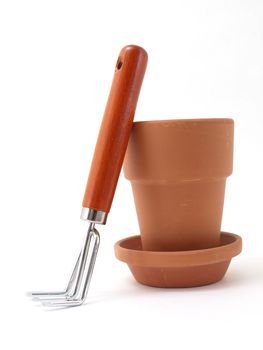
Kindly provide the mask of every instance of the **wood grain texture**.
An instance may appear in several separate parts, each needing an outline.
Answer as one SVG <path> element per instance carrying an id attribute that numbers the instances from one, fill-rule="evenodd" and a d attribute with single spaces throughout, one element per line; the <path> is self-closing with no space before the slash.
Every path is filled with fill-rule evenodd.
<path id="1" fill-rule="evenodd" d="M 116 65 L 113 80 L 97 141 L 90 171 L 83 200 L 83 207 L 91 208 L 109 213 L 115 191 L 130 135 L 139 94 L 147 64 L 147 52 L 142 48 L 134 45 L 130 45 L 123 48 L 120 53 Z"/>

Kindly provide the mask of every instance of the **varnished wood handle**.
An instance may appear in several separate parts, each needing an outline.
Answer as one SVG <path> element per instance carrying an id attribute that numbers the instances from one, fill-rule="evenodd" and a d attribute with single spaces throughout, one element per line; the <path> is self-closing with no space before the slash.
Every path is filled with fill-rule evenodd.
<path id="1" fill-rule="evenodd" d="M 117 61 L 111 89 L 99 133 L 95 150 L 89 175 L 83 201 L 83 207 L 99 210 L 109 213 L 115 191 L 120 172 L 128 143 L 140 90 L 147 64 L 147 53 L 142 47 L 131 45 L 123 48 L 120 53 Z"/>

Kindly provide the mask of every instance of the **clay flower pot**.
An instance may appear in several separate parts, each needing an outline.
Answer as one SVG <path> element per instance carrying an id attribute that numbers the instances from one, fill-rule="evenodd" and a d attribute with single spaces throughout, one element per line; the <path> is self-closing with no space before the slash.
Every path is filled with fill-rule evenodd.
<path id="1" fill-rule="evenodd" d="M 234 123 L 232 119 L 188 119 L 186 120 L 170 120 L 139 122 L 134 123 L 124 163 L 124 175 L 131 182 L 140 229 L 141 237 L 123 242 L 118 242 L 115 247 L 116 256 L 128 263 L 137 280 L 145 284 L 168 287 L 177 286 L 189 286 L 200 285 L 214 282 L 222 278 L 232 257 L 241 251 L 241 240 L 237 235 L 232 235 L 230 240 L 221 235 L 221 223 L 223 208 L 226 178 L 232 173 L 233 157 L 233 139 Z M 134 257 L 134 251 L 139 251 L 145 255 L 137 255 L 137 264 Z M 225 258 L 220 260 L 213 258 L 215 254 Z M 226 246 L 229 254 L 224 254 Z M 193 254 L 199 258 L 193 260 Z M 182 262 L 182 251 L 185 257 Z"/>
<path id="2" fill-rule="evenodd" d="M 135 122 L 126 155 L 124 165 L 125 177 L 131 182 L 139 223 L 143 249 L 155 251 L 188 250 L 215 247 L 219 244 L 226 178 L 232 173 L 233 155 L 233 134 L 234 124 L 232 119 L 195 119 L 191 120 L 178 120 L 139 122 Z"/>

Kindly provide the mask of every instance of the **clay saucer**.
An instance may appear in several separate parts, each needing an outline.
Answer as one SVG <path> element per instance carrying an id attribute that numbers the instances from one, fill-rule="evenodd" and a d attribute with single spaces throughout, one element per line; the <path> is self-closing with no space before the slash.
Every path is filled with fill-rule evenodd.
<path id="1" fill-rule="evenodd" d="M 192 287 L 205 285 L 217 282 L 223 278 L 227 270 L 232 258 L 240 253 L 242 249 L 242 240 L 240 236 L 231 233 L 221 232 L 221 241 L 218 247 L 197 250 L 179 251 L 142 251 L 141 236 L 134 236 L 123 239 L 119 241 L 115 244 L 115 254 L 118 259 L 127 263 L 135 279 L 139 282 L 143 284 L 155 287 L 164 287 L 168 288 L 177 287 Z"/>

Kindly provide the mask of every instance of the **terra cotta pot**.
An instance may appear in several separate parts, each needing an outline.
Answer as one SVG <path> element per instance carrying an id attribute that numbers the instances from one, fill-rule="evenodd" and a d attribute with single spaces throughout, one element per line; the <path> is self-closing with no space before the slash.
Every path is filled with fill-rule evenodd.
<path id="1" fill-rule="evenodd" d="M 183 120 L 170 120 L 135 122 L 133 128 L 124 162 L 124 175 L 131 182 L 141 235 L 142 249 L 150 251 L 183 251 L 216 247 L 220 245 L 220 232 L 224 198 L 226 178 L 232 173 L 233 153 L 233 137 L 234 123 L 232 119 L 187 119 Z"/>

